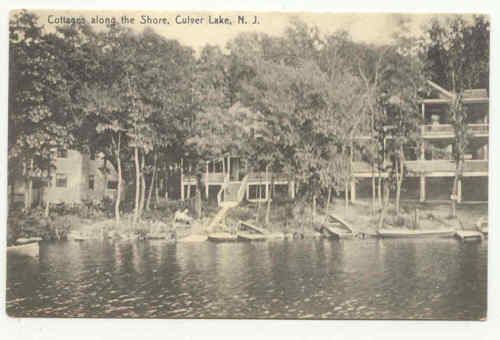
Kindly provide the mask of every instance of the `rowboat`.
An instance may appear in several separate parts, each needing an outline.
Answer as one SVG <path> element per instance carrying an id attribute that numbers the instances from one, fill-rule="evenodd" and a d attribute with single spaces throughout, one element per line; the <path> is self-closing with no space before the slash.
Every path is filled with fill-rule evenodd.
<path id="1" fill-rule="evenodd" d="M 207 236 L 208 240 L 214 242 L 234 242 L 238 240 L 238 236 L 235 234 L 233 234 L 225 232 L 218 232 L 216 233 L 212 233 Z"/>
<path id="2" fill-rule="evenodd" d="M 480 232 L 485 236 L 487 237 L 488 235 L 488 222 L 487 217 L 483 216 L 479 218 L 476 224 L 476 229 Z"/>
<path id="3" fill-rule="evenodd" d="M 258 227 L 248 222 L 244 221 L 240 221 L 239 228 L 237 228 L 241 231 L 247 231 L 247 230 L 255 234 L 269 234 L 269 231 L 265 229 Z"/>
<path id="4" fill-rule="evenodd" d="M 460 230 L 456 232 L 456 237 L 462 241 L 464 242 L 475 241 L 481 241 L 483 237 L 483 236 L 480 232 L 472 230 Z"/>
<path id="5" fill-rule="evenodd" d="M 327 219 L 320 227 L 317 231 L 321 233 L 324 236 L 328 238 L 342 239 L 354 237 L 353 229 L 347 222 L 338 216 L 332 214 L 327 215 Z"/>
<path id="6" fill-rule="evenodd" d="M 24 255 L 30 256 L 37 257 L 39 256 L 39 243 L 37 242 L 30 242 L 32 243 L 27 243 L 18 245 L 8 246 L 7 249 L 7 253 L 9 254 Z"/>
<path id="7" fill-rule="evenodd" d="M 454 237 L 457 232 L 453 229 L 442 229 L 422 230 L 400 229 L 381 229 L 377 231 L 377 236 L 381 238 L 408 238 L 431 237 L 440 237 L 445 238 L 450 237 Z"/>
<path id="8" fill-rule="evenodd" d="M 347 238 L 351 238 L 354 236 L 352 232 L 341 227 L 340 227 L 336 224 L 325 224 L 320 227 L 319 232 L 324 236 L 328 238 L 343 239 Z"/>
<path id="9" fill-rule="evenodd" d="M 268 238 L 264 235 L 260 234 L 256 234 L 240 232 L 237 235 L 239 241 L 263 241 L 267 239 Z"/>

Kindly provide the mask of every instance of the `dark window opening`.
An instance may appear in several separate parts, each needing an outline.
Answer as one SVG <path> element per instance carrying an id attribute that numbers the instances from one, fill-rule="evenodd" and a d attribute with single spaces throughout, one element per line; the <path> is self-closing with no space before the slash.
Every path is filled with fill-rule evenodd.
<path id="1" fill-rule="evenodd" d="M 56 187 L 67 187 L 67 176 L 64 174 L 56 174 Z"/>
<path id="2" fill-rule="evenodd" d="M 118 186 L 118 181 L 108 181 L 107 184 L 107 189 L 114 190 L 116 190 Z"/>
<path id="3" fill-rule="evenodd" d="M 57 150 L 57 157 L 60 158 L 67 158 L 68 156 L 68 151 L 67 149 L 63 149 L 61 148 Z"/>
<path id="4" fill-rule="evenodd" d="M 94 175 L 89 175 L 88 184 L 89 186 L 89 190 L 94 190 L 94 179 L 95 181 Z"/>

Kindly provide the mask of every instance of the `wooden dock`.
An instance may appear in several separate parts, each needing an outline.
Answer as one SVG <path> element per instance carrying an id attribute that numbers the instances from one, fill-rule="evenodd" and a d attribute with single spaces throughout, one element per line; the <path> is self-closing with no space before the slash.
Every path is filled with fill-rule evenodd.
<path id="1" fill-rule="evenodd" d="M 456 237 L 460 239 L 460 240 L 464 242 L 475 241 L 481 241 L 483 237 L 482 233 L 481 233 L 477 231 L 467 230 L 460 230 L 456 232 Z"/>

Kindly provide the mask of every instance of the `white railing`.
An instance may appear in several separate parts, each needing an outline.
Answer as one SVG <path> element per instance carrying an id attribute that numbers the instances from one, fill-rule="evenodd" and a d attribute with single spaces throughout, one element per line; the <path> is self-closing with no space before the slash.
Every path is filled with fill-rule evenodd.
<path id="1" fill-rule="evenodd" d="M 228 185 L 229 183 L 229 174 L 227 174 L 224 178 L 224 182 L 221 187 L 217 195 L 217 198 L 218 206 L 221 206 L 222 198 L 222 194 Z"/>
<path id="2" fill-rule="evenodd" d="M 426 135 L 440 135 L 438 134 L 454 135 L 454 127 L 450 124 L 439 124 L 435 125 L 431 124 L 422 125 L 422 133 Z M 489 131 L 489 124 L 480 123 L 482 124 L 468 124 L 467 126 L 470 132 L 474 134 L 487 134 Z"/>
<path id="3" fill-rule="evenodd" d="M 240 187 L 238 191 L 237 200 L 238 198 L 238 203 L 242 201 L 246 191 L 247 182 L 248 182 L 249 175 L 246 175 L 243 179 L 241 183 Z"/>

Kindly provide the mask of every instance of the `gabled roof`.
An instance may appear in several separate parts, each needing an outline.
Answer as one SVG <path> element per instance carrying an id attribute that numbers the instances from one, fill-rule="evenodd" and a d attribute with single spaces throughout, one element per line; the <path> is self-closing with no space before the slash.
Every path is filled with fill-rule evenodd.
<path id="1" fill-rule="evenodd" d="M 429 104 L 445 104 L 450 102 L 450 100 L 456 97 L 456 94 L 447 90 L 435 83 L 428 79 L 427 82 L 431 87 L 434 90 L 438 92 L 439 98 L 433 98 L 423 99 L 423 102 Z M 463 95 L 465 103 L 489 103 L 489 98 L 486 89 L 465 89 Z"/>

